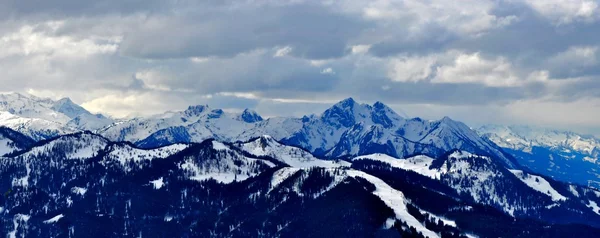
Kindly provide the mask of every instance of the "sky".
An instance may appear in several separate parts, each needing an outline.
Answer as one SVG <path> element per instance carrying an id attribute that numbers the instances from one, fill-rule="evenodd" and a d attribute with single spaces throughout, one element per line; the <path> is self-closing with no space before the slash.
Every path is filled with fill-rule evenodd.
<path id="1" fill-rule="evenodd" d="M 567 129 L 600 136 L 600 2 L 596 0 L 372 0 L 305 1 L 301 0 L 235 0 L 102 0 L 92 1 L 70 0 L 0 0 L 0 91 L 12 91 L 53 98 L 69 97 L 89 110 L 117 117 L 127 117 L 160 113 L 169 110 L 183 110 L 189 105 L 204 104 L 229 110 L 252 108 L 264 116 L 297 116 L 321 112 L 332 104 L 347 97 L 366 103 L 383 102 L 403 115 L 433 119 L 449 116 L 471 125 L 492 124 L 522 124 Z"/>

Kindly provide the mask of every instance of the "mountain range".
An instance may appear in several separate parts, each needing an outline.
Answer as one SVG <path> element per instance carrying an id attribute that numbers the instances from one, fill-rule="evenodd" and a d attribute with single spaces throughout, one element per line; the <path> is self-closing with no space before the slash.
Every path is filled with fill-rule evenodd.
<path id="1" fill-rule="evenodd" d="M 92 114 L 68 99 L 54 100 L 10 94 L 0 96 L 1 111 L 14 119 L 0 121 L 0 193 L 0 226 L 8 237 L 105 237 L 109 236 L 162 237 L 297 237 L 406 237 L 596 237 L 600 232 L 600 192 L 588 181 L 596 181 L 597 139 L 573 133 L 514 126 L 484 126 L 475 130 L 462 123 L 446 117 L 434 121 L 400 116 L 383 103 L 361 104 L 350 98 L 341 101 L 319 115 L 310 115 L 299 118 L 264 118 L 249 108 L 237 114 L 203 105 L 191 106 L 183 111 L 117 121 L 99 114 Z"/>
<path id="2" fill-rule="evenodd" d="M 519 163 L 537 172 L 548 175 L 560 180 L 573 182 L 596 187 L 600 187 L 600 161 L 598 161 L 600 154 L 600 139 L 587 135 L 583 135 L 572 132 L 547 129 L 524 126 L 507 126 L 489 125 L 478 128 L 478 132 L 485 138 L 489 139 L 499 146 L 505 151 L 517 159 Z"/>
<path id="3" fill-rule="evenodd" d="M 100 114 L 93 114 L 73 102 L 69 98 L 64 98 L 56 101 L 32 96 L 27 96 L 17 93 L 9 93 L 7 94 L 0 94 L 0 125 L 7 127 L 20 132 L 36 140 L 48 139 L 57 136 L 83 130 L 96 130 L 114 123 L 113 120 Z"/>

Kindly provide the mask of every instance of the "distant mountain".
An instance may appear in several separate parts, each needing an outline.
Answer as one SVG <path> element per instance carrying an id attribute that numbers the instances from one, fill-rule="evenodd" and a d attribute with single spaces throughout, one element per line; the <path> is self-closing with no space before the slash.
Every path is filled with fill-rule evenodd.
<path id="1" fill-rule="evenodd" d="M 510 170 L 499 160 L 458 150 L 447 151 L 437 159 L 421 155 L 400 160 L 383 154 L 367 155 L 342 161 L 320 160 L 303 149 L 283 144 L 269 136 L 262 136 L 243 142 L 230 143 L 209 139 L 200 143 L 178 144 L 145 150 L 125 142 L 114 142 L 90 132 L 80 132 L 42 141 L 27 149 L 0 159 L 0 216 L 0 227 L 9 237 L 72 236 L 107 237 L 111 236 L 190 237 L 231 236 L 254 237 L 296 236 L 301 233 L 303 237 L 492 237 L 501 234 L 508 237 L 541 237 L 558 236 L 595 237 L 600 231 L 600 191 L 584 187 L 557 182 L 545 177 L 517 170 Z"/>
<path id="2" fill-rule="evenodd" d="M 536 172 L 548 175 L 560 180 L 574 182 L 587 185 L 595 186 L 600 188 L 600 161 L 597 160 L 600 156 L 600 139 L 591 136 L 583 135 L 571 132 L 529 127 L 525 126 L 507 126 L 487 125 L 478 129 L 479 133 L 484 137 L 492 141 L 503 148 L 519 160 L 519 163 L 530 168 Z"/>
<path id="3" fill-rule="evenodd" d="M 96 130 L 113 123 L 113 120 L 100 114 L 92 114 L 69 99 L 65 98 L 55 101 L 48 99 L 39 98 L 34 96 L 27 96 L 16 93 L 10 93 L 8 94 L 0 94 L 0 126 L 5 126 L 22 133 L 36 140 L 47 139 L 59 135 L 71 133 L 83 130 Z"/>
<path id="4" fill-rule="evenodd" d="M 218 109 L 212 109 L 206 105 L 190 106 L 187 110 L 179 112 L 171 112 L 145 118 L 137 118 L 110 126 L 98 132 L 108 138 L 117 141 L 130 141 L 142 147 L 149 148 L 183 142 L 199 142 L 211 138 L 229 142 L 244 141 L 264 135 L 268 135 L 286 144 L 303 148 L 320 157 L 333 158 L 378 153 L 384 153 L 400 158 L 423 153 L 433 156 L 440 156 L 445 150 L 460 149 L 476 153 L 494 156 L 513 169 L 519 166 L 510 155 L 505 153 L 495 144 L 483 139 L 466 125 L 446 117 L 438 121 L 427 121 L 419 118 L 405 119 L 381 102 L 370 105 L 357 103 L 351 97 L 339 102 L 318 116 L 312 115 L 299 118 L 271 118 L 264 120 L 257 113 L 247 109 L 240 113 L 228 113 Z"/>

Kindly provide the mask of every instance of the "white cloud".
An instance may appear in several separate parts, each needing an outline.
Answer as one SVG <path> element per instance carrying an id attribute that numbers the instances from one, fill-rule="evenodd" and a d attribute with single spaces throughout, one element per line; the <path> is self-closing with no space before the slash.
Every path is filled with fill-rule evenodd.
<path id="1" fill-rule="evenodd" d="M 255 94 L 256 93 L 246 92 L 220 92 L 216 94 L 220 96 L 234 97 L 248 99 L 259 99 L 260 97 Z"/>
<path id="2" fill-rule="evenodd" d="M 173 80 L 173 76 L 168 75 L 158 70 L 149 69 L 147 70 L 143 70 L 135 73 L 135 78 L 139 80 L 143 81 L 145 87 L 153 90 L 164 91 L 171 91 L 171 88 L 165 84 L 170 80 Z"/>
<path id="3" fill-rule="evenodd" d="M 326 68 L 321 71 L 321 74 L 335 74 L 335 72 L 331 67 L 327 67 L 329 68 Z"/>
<path id="4" fill-rule="evenodd" d="M 600 19 L 598 15 L 598 3 L 593 0 L 524 0 L 530 7 L 543 16 L 551 20 L 556 24 L 568 24 L 577 21 L 594 21 Z"/>
<path id="5" fill-rule="evenodd" d="M 318 112 L 341 98 L 352 96 L 360 100 L 379 100 L 388 103 L 420 103 L 448 109 L 440 112 L 454 117 L 453 112 L 458 109 L 467 112 L 489 107 L 539 99 L 549 95 L 556 97 L 546 100 L 576 100 L 571 106 L 576 109 L 582 95 L 599 98 L 598 89 L 598 36 L 591 31 L 600 25 L 597 1 L 585 0 L 558 1 L 510 0 L 465 0 L 460 2 L 441 0 L 354 0 L 315 2 L 294 0 L 282 4 L 278 1 L 223 2 L 219 4 L 190 1 L 184 5 L 159 2 L 141 8 L 153 11 L 122 9 L 118 4 L 66 11 L 59 10 L 55 15 L 35 8 L 36 14 L 10 11 L 11 20 L 0 20 L 0 79 L 3 91 L 26 91 L 52 97 L 69 96 L 96 112 L 107 112 L 112 115 L 148 114 L 171 110 L 180 110 L 191 104 L 208 103 L 230 107 L 253 107 L 258 102 L 271 115 L 289 114 L 292 108 L 284 103 L 310 104 L 304 111 L 293 109 L 297 115 Z M 500 113 L 513 115 L 498 108 L 488 112 L 493 117 Z M 553 110 L 550 105 L 539 110 Z M 523 115 L 520 120 L 531 120 Z M 539 15 L 531 14 L 530 8 Z"/>
<path id="6" fill-rule="evenodd" d="M 548 80 L 548 71 L 533 71 L 522 75 L 512 63 L 507 59 L 503 57 L 483 58 L 479 52 L 469 53 L 453 50 L 441 54 L 432 54 L 424 56 L 402 56 L 390 59 L 388 66 L 388 76 L 390 80 L 397 82 L 412 82 L 425 81 L 433 83 L 460 84 L 479 84 L 489 87 L 515 87 L 522 86 L 528 83 L 537 82 L 543 82 Z"/>
<path id="7" fill-rule="evenodd" d="M 371 45 L 367 45 L 361 44 L 363 45 L 353 45 L 351 48 L 351 53 L 354 54 L 364 54 L 368 52 L 371 47 Z"/>
<path id="8" fill-rule="evenodd" d="M 203 63 L 208 61 L 211 59 L 208 57 L 191 57 L 190 60 L 195 63 Z"/>
<path id="9" fill-rule="evenodd" d="M 433 56 L 418 57 L 413 57 L 403 56 L 398 58 L 394 58 L 390 60 L 388 67 L 388 76 L 391 80 L 399 82 L 415 82 L 425 80 L 430 77 L 433 71 L 432 67 L 436 62 L 437 56 L 433 55 Z"/>
<path id="10" fill-rule="evenodd" d="M 172 105 L 180 105 L 172 101 L 158 100 L 159 95 L 148 93 L 140 93 L 142 94 L 134 93 L 115 93 L 113 94 L 108 94 L 85 102 L 80 105 L 86 109 L 94 113 L 105 113 L 117 118 L 124 118 L 143 115 L 157 114 L 172 109 Z"/>
<path id="11" fill-rule="evenodd" d="M 273 56 L 274 57 L 282 57 L 286 56 L 290 53 L 292 52 L 293 48 L 289 46 L 284 46 L 286 47 L 278 48 Z"/>
<path id="12" fill-rule="evenodd" d="M 422 29 L 424 25 L 433 23 L 438 24 L 454 32 L 462 34 L 478 35 L 492 29 L 509 25 L 517 19 L 515 15 L 501 16 L 496 16 L 491 12 L 495 6 L 495 2 L 486 0 L 469 0 L 461 1 L 459 5 L 457 2 L 444 0 L 432 0 L 428 1 L 414 0 L 391 1 L 387 0 L 378 0 L 376 1 L 363 1 L 362 7 L 352 7 L 349 9 L 361 9 L 363 16 L 368 19 L 394 21 L 400 23 L 408 21 L 414 21 L 410 27 L 410 31 L 418 31 Z M 361 5 L 359 2 L 354 4 Z"/>
<path id="13" fill-rule="evenodd" d="M 76 58 L 84 58 L 96 54 L 108 54 L 116 52 L 120 38 L 110 38 L 109 41 L 99 42 L 92 38 L 76 38 L 71 36 L 57 35 L 56 32 L 64 23 L 52 21 L 39 24 L 22 26 L 18 31 L 9 33 L 0 38 L 0 58 L 16 55 L 26 56 L 37 55 L 42 55 L 63 57 Z"/>
<path id="14" fill-rule="evenodd" d="M 521 85 L 523 82 L 515 72 L 512 64 L 506 59 L 502 57 L 498 57 L 493 59 L 486 59 L 481 57 L 480 53 L 474 53 L 470 54 L 466 53 L 458 53 L 451 64 L 436 67 L 436 75 L 432 80 L 433 83 L 474 83 L 481 84 L 492 87 L 509 87 Z"/>
<path id="15" fill-rule="evenodd" d="M 565 51 L 559 53 L 548 60 L 549 63 L 554 67 L 560 67 L 560 65 L 567 65 L 574 66 L 572 65 L 586 66 L 590 66 L 594 65 L 598 63 L 598 59 L 597 54 L 599 47 L 597 46 L 573 46 Z"/>

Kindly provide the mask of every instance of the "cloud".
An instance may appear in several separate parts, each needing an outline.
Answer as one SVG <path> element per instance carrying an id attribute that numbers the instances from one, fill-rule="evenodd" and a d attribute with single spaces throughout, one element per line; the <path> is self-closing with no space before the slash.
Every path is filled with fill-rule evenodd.
<path id="1" fill-rule="evenodd" d="M 353 45 L 351 48 L 351 53 L 354 54 L 364 54 L 368 52 L 371 47 L 371 45 L 362 45 L 358 44 L 360 45 Z"/>
<path id="2" fill-rule="evenodd" d="M 433 71 L 434 64 L 436 63 L 436 56 L 412 57 L 402 56 L 400 57 L 391 59 L 389 63 L 390 69 L 388 74 L 391 80 L 399 82 L 415 82 L 428 79 L 432 75 Z"/>
<path id="3" fill-rule="evenodd" d="M 557 77 L 577 77 L 593 75 L 600 73 L 596 68 L 599 59 L 598 54 L 599 46 L 570 46 L 567 50 L 558 53 L 547 60 L 546 64 L 548 68 L 552 70 L 553 75 Z"/>
<path id="4" fill-rule="evenodd" d="M 267 116 L 319 113 L 331 103 L 349 96 L 369 102 L 382 101 L 401 109 L 407 105 L 411 116 L 440 117 L 446 114 L 467 122 L 480 122 L 484 119 L 497 122 L 532 121 L 564 126 L 570 123 L 580 123 L 588 128 L 600 128 L 600 124 L 554 115 L 553 105 L 567 113 L 573 111 L 565 105 L 592 111 L 600 95 L 598 48 L 600 25 L 597 2 L 588 0 L 558 1 L 516 0 L 467 0 L 460 3 L 442 0 L 309 1 L 303 0 L 277 1 L 172 1 L 108 0 L 91 2 L 66 0 L 48 1 L 0 1 L 0 68 L 3 91 L 17 91 L 52 97 L 68 96 L 92 110 L 118 116 L 149 114 L 184 109 L 191 104 L 206 104 L 235 111 L 251 106 Z M 552 116 L 552 120 L 533 120 L 537 116 Z M 594 113 L 573 114 L 594 118 Z M 538 106 L 529 113 L 525 108 Z"/>
<path id="5" fill-rule="evenodd" d="M 79 39 L 74 37 L 57 35 L 56 31 L 65 23 L 53 21 L 32 25 L 25 25 L 16 31 L 7 33 L 0 38 L 0 58 L 14 56 L 40 56 L 57 57 L 82 58 L 97 54 L 110 54 L 116 52 L 119 43 L 119 39 L 101 41 L 92 39 Z"/>
<path id="6" fill-rule="evenodd" d="M 486 59 L 482 57 L 479 52 L 470 54 L 458 53 L 450 65 L 437 66 L 436 75 L 432 80 L 433 83 L 472 83 L 483 84 L 492 87 L 510 87 L 519 85 L 524 82 L 515 73 L 512 64 L 504 58 L 500 57 L 493 59 Z"/>
<path id="7" fill-rule="evenodd" d="M 521 86 L 528 83 L 543 82 L 547 80 L 549 76 L 539 71 L 534 71 L 527 75 L 521 75 L 509 60 L 503 57 L 489 58 L 485 58 L 479 52 L 469 53 L 458 51 L 449 51 L 443 53 L 433 54 L 422 56 L 401 56 L 390 60 L 389 65 L 388 76 L 392 81 L 401 82 L 412 82 L 425 81 L 437 84 L 480 84 L 489 87 L 512 87 Z"/>
<path id="8" fill-rule="evenodd" d="M 278 48 L 273 56 L 274 57 L 283 57 L 287 55 L 292 52 L 293 48 L 289 46 L 284 46 L 286 47 Z"/>
<path id="9" fill-rule="evenodd" d="M 552 21 L 556 24 L 568 24 L 577 21 L 583 21 L 587 22 L 599 20 L 598 13 L 598 2 L 591 0 L 572 0 L 568 1 L 556 0 L 525 0 L 524 2 L 534 9 L 538 13 Z"/>
<path id="10" fill-rule="evenodd" d="M 368 24 L 354 17 L 339 13 L 318 4 L 302 3 L 304 4 L 248 4 L 243 6 L 207 7 L 197 6 L 177 15 L 151 15 L 137 28 L 128 33 L 119 49 L 122 54 L 136 57 L 156 59 L 160 58 L 205 57 L 213 56 L 220 57 L 232 57 L 238 54 L 271 47 L 278 45 L 283 45 L 293 49 L 292 54 L 298 57 L 320 59 L 339 57 L 345 54 L 348 41 L 361 33 Z"/>

